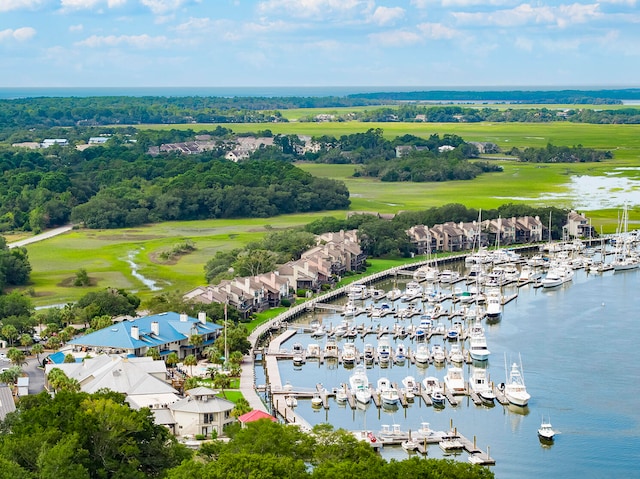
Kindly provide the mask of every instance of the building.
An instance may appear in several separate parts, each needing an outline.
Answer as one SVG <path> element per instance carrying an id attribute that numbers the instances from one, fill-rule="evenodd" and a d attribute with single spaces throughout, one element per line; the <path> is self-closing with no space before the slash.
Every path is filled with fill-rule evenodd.
<path id="1" fill-rule="evenodd" d="M 174 351 L 180 359 L 190 354 L 198 355 L 204 348 L 213 343 L 219 334 L 222 326 L 207 321 L 205 313 L 199 313 L 198 318 L 189 317 L 186 313 L 180 314 L 173 312 L 167 312 L 121 322 L 86 335 L 76 338 L 69 342 L 75 352 L 93 353 L 125 354 L 129 356 L 146 356 L 150 349 L 156 349 L 162 357 Z M 200 336 L 202 340 L 200 345 L 195 346 L 189 342 L 192 335 Z"/>
<path id="2" fill-rule="evenodd" d="M 7 414 L 15 411 L 16 409 L 11 389 L 5 385 L 0 385 L 0 421 L 4 420 Z"/>
<path id="3" fill-rule="evenodd" d="M 253 410 L 238 417 L 238 420 L 244 428 L 246 424 L 260 420 L 265 419 L 271 420 L 273 422 L 277 422 L 277 419 L 271 415 L 263 411 L 257 410 Z"/>
<path id="4" fill-rule="evenodd" d="M 578 238 L 591 238 L 596 236 L 595 229 L 590 224 L 589 220 L 583 215 L 573 210 L 568 213 L 567 222 L 563 228 L 563 234 L 567 239 Z"/>
<path id="5" fill-rule="evenodd" d="M 231 413 L 235 406 L 233 402 L 216 396 L 218 392 L 205 387 L 199 387 L 186 391 L 186 397 L 167 406 L 176 422 L 176 430 L 173 431 L 176 436 L 194 436 L 199 435 L 210 437 L 213 432 L 218 436 L 222 435 L 225 427 L 235 421 Z"/>
<path id="6" fill-rule="evenodd" d="M 40 146 L 43 148 L 47 148 L 54 145 L 64 146 L 68 146 L 70 142 L 66 139 L 44 139 Z"/>

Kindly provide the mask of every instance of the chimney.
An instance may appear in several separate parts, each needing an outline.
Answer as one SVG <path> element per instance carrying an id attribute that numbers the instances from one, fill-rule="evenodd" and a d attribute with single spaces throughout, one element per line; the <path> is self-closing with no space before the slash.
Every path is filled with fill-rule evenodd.
<path id="1" fill-rule="evenodd" d="M 180 316 L 180 321 L 183 322 L 187 322 L 188 320 L 188 315 L 185 313 L 181 313 Z"/>
<path id="2" fill-rule="evenodd" d="M 159 322 L 157 321 L 153 321 L 151 324 L 151 331 L 153 335 L 159 336 Z"/>
<path id="3" fill-rule="evenodd" d="M 206 313 L 201 311 L 201 312 L 198 313 L 198 319 L 201 324 L 206 324 L 207 320 L 206 317 Z"/>
<path id="4" fill-rule="evenodd" d="M 136 340 L 139 340 L 139 327 L 137 326 L 133 326 L 131 327 L 131 331 L 130 333 L 132 338 Z"/>

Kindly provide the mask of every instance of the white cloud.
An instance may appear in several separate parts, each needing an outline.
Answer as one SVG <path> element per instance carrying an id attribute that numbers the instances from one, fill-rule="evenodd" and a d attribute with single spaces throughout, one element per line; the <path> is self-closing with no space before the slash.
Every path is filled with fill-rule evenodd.
<path id="1" fill-rule="evenodd" d="M 282 11 L 294 17 L 301 18 L 306 18 L 321 19 L 333 16 L 343 17 L 351 15 L 364 14 L 373 12 L 374 0 L 267 0 L 258 3 L 258 12 L 267 14 L 271 13 L 280 14 Z"/>
<path id="2" fill-rule="evenodd" d="M 44 0 L 0 0 L 0 12 L 24 9 L 36 9 L 44 3 Z"/>
<path id="3" fill-rule="evenodd" d="M 165 14 L 172 11 L 177 10 L 185 4 L 189 2 L 189 0 L 140 0 L 141 4 L 149 8 L 154 14 L 159 15 Z"/>
<path id="4" fill-rule="evenodd" d="M 396 7 L 390 8 L 381 6 L 376 8 L 371 18 L 372 22 L 381 25 L 385 25 L 394 22 L 395 20 L 403 18 L 405 13 L 404 9 L 400 7 Z"/>
<path id="5" fill-rule="evenodd" d="M 85 27 L 81 24 L 77 24 L 79 25 L 73 25 L 69 26 L 68 30 L 71 32 L 79 32 L 83 30 L 84 28 Z"/>
<path id="6" fill-rule="evenodd" d="M 426 9 L 428 5 L 433 5 L 445 7 L 460 7 L 483 6 L 497 6 L 514 4 L 516 0 L 412 0 L 411 4 L 420 9 Z"/>
<path id="7" fill-rule="evenodd" d="M 522 37 L 517 37 L 514 44 L 516 48 L 529 52 L 533 51 L 534 43 L 531 39 Z"/>
<path id="8" fill-rule="evenodd" d="M 7 29 L 0 31 L 0 42 L 11 40 L 14 40 L 20 42 L 26 41 L 32 38 L 36 33 L 36 29 L 29 27 L 23 27 L 16 29 Z"/>
<path id="9" fill-rule="evenodd" d="M 398 30 L 396 31 L 391 31 L 372 34 L 368 37 L 376 44 L 387 47 L 394 47 L 412 45 L 419 43 L 423 40 L 422 36 L 415 32 L 404 30 Z"/>
<path id="10" fill-rule="evenodd" d="M 613 4 L 620 5 L 627 5 L 631 7 L 635 6 L 637 2 L 636 0 L 599 0 L 603 3 Z"/>
<path id="11" fill-rule="evenodd" d="M 117 36 L 113 35 L 105 36 L 92 35 L 84 40 L 75 43 L 75 45 L 92 48 L 111 47 L 126 46 L 140 49 L 161 48 L 172 42 L 164 36 L 157 36 L 153 37 L 146 34 L 140 35 L 125 35 Z"/>
<path id="12" fill-rule="evenodd" d="M 417 27 L 423 35 L 424 37 L 435 40 L 440 39 L 449 39 L 453 38 L 458 35 L 458 31 L 450 28 L 440 23 L 425 23 L 417 25 Z"/>
<path id="13" fill-rule="evenodd" d="M 61 0 L 61 5 L 64 10 L 91 9 L 96 6 L 102 0 Z"/>
<path id="14" fill-rule="evenodd" d="M 600 17 L 599 4 L 581 4 L 575 3 L 570 5 L 561 5 L 556 7 L 544 6 L 533 6 L 529 4 L 522 4 L 512 9 L 497 10 L 493 12 L 478 12 L 474 13 L 462 12 L 452 12 L 453 16 L 461 23 L 479 25 L 495 25 L 505 27 L 512 27 L 530 24 L 543 24 L 556 25 L 563 28 L 571 24 L 584 23 L 593 18 Z"/>
<path id="15" fill-rule="evenodd" d="M 190 17 L 187 21 L 181 24 L 177 25 L 174 29 L 181 33 L 191 33 L 201 31 L 205 31 L 210 29 L 212 24 L 211 20 L 208 18 L 198 18 Z"/>

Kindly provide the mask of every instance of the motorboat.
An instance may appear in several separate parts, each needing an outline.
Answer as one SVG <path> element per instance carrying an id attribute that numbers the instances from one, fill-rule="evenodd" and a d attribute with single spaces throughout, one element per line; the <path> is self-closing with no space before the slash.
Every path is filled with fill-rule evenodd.
<path id="1" fill-rule="evenodd" d="M 386 298 L 387 294 L 387 292 L 381 289 L 371 289 L 370 291 L 372 300 L 376 302 Z"/>
<path id="2" fill-rule="evenodd" d="M 499 288 L 489 288 L 486 293 L 486 302 L 485 315 L 488 321 L 497 321 L 501 318 L 502 312 L 502 294 Z"/>
<path id="3" fill-rule="evenodd" d="M 441 271 L 439 275 L 439 280 L 441 283 L 450 284 L 458 282 L 460 279 L 460 273 L 456 271 L 446 269 L 442 271 Z"/>
<path id="4" fill-rule="evenodd" d="M 366 343 L 364 347 L 364 357 L 365 363 L 370 364 L 374 362 L 375 353 L 375 349 L 373 345 L 369 343 Z"/>
<path id="5" fill-rule="evenodd" d="M 430 357 L 429 347 L 425 344 L 419 344 L 414 354 L 414 358 L 416 363 L 423 364 L 428 364 Z"/>
<path id="6" fill-rule="evenodd" d="M 420 267 L 414 271 L 413 275 L 413 279 L 420 282 L 424 281 L 431 282 L 435 282 L 438 278 L 438 274 L 439 272 L 437 267 L 428 264 Z"/>
<path id="7" fill-rule="evenodd" d="M 464 355 L 458 343 L 454 343 L 456 344 L 452 344 L 449 350 L 449 358 L 450 362 L 457 364 L 460 364 L 464 362 Z"/>
<path id="8" fill-rule="evenodd" d="M 407 283 L 404 294 L 400 297 L 401 301 L 406 302 L 412 301 L 421 298 L 423 293 L 423 289 L 421 285 L 416 281 L 411 281 Z"/>
<path id="9" fill-rule="evenodd" d="M 361 364 L 355 368 L 349 379 L 349 386 L 356 399 L 359 403 L 366 404 L 371 400 L 371 392 L 368 378 L 366 374 L 366 369 Z"/>
<path id="10" fill-rule="evenodd" d="M 545 288 L 550 288 L 557 287 L 563 284 L 572 280 L 574 275 L 574 270 L 568 265 L 559 264 L 549 268 L 545 277 L 541 281 L 542 286 Z"/>
<path id="11" fill-rule="evenodd" d="M 431 353 L 434 363 L 444 363 L 446 360 L 446 355 L 444 349 L 441 345 L 440 345 L 435 344 L 432 348 L 432 352 Z"/>
<path id="12" fill-rule="evenodd" d="M 453 394 L 464 394 L 466 390 L 465 382 L 462 368 L 453 366 L 452 366 L 447 369 L 447 372 L 444 379 L 444 383 L 447 390 Z"/>
<path id="13" fill-rule="evenodd" d="M 341 387 L 336 390 L 335 395 L 336 400 L 339 404 L 343 404 L 347 402 L 348 398 L 348 395 L 346 390 L 346 386 L 342 383 Z"/>
<path id="14" fill-rule="evenodd" d="M 357 349 L 355 343 L 351 342 L 346 342 L 343 347 L 342 356 L 342 360 L 345 365 L 352 365 L 356 362 L 357 358 Z"/>
<path id="15" fill-rule="evenodd" d="M 315 393 L 311 400 L 311 404 L 313 408 L 318 408 L 322 407 L 323 403 L 323 400 L 320 394 L 321 393 Z"/>
<path id="16" fill-rule="evenodd" d="M 326 333 L 326 328 L 322 325 L 318 325 L 310 334 L 312 338 L 320 338 L 324 337 Z"/>
<path id="17" fill-rule="evenodd" d="M 403 441 L 402 440 L 401 446 L 405 451 L 410 452 L 416 451 L 419 447 L 419 444 L 414 440 L 410 438 L 407 439 Z"/>
<path id="18" fill-rule="evenodd" d="M 391 348 L 390 344 L 389 339 L 383 336 L 379 339 L 377 349 L 378 361 L 381 363 L 389 363 L 391 355 Z"/>
<path id="19" fill-rule="evenodd" d="M 311 343 L 307 345 L 305 356 L 309 359 L 318 359 L 320 356 L 320 348 L 319 344 L 315 343 Z"/>
<path id="20" fill-rule="evenodd" d="M 336 358 L 336 360 L 339 356 L 339 349 L 336 340 L 332 338 L 328 338 L 325 344 L 324 351 L 324 357 L 327 358 Z"/>
<path id="21" fill-rule="evenodd" d="M 491 383 L 488 379 L 487 370 L 483 368 L 474 368 L 469 381 L 471 390 L 477 394 L 482 399 L 486 401 L 491 402 L 496 398 Z"/>
<path id="22" fill-rule="evenodd" d="M 489 359 L 490 352 L 487 348 L 486 335 L 485 337 L 484 329 L 480 323 L 477 320 L 470 329 L 470 337 L 469 353 L 472 359 L 478 361 L 485 361 Z"/>
<path id="23" fill-rule="evenodd" d="M 460 337 L 462 334 L 462 324 L 459 322 L 454 322 L 451 326 L 447 331 L 446 336 L 447 340 L 452 341 L 458 341 Z"/>
<path id="24" fill-rule="evenodd" d="M 551 442 L 553 441 L 555 436 L 557 433 L 553 428 L 549 420 L 545 421 L 543 416 L 541 424 L 537 431 L 539 439 L 542 441 Z"/>
<path id="25" fill-rule="evenodd" d="M 362 300 L 368 298 L 370 294 L 366 286 L 361 284 L 350 284 L 347 295 L 349 299 L 356 300 Z"/>
<path id="26" fill-rule="evenodd" d="M 503 386 L 503 391 L 506 398 L 509 402 L 517 406 L 523 407 L 527 405 L 531 395 L 527 392 L 521 367 L 516 362 L 512 363 L 510 372 L 508 373 L 508 377 Z M 505 358 L 505 370 L 506 368 L 506 356 Z"/>
<path id="27" fill-rule="evenodd" d="M 418 391 L 418 387 L 415 378 L 412 376 L 407 376 L 402 380 L 403 390 L 404 394 L 408 401 L 414 400 L 415 395 Z"/>
<path id="28" fill-rule="evenodd" d="M 385 377 L 381 377 L 377 382 L 377 391 L 380 396 L 380 399 L 383 405 L 392 406 L 397 405 L 399 401 L 399 393 L 397 389 L 392 385 L 389 379 Z"/>
<path id="29" fill-rule="evenodd" d="M 293 408 L 297 406 L 297 398 L 293 395 L 287 395 L 285 398 L 285 403 L 287 407 Z"/>
<path id="30" fill-rule="evenodd" d="M 302 365 L 305 361 L 304 352 L 304 348 L 302 344 L 300 343 L 295 343 L 293 346 L 292 350 L 293 354 L 293 364 L 297 366 L 298 366 Z"/>
<path id="31" fill-rule="evenodd" d="M 403 294 L 401 290 L 399 288 L 395 287 L 394 288 L 390 290 L 387 294 L 387 299 L 392 302 L 396 301 L 396 300 L 400 299 Z"/>
<path id="32" fill-rule="evenodd" d="M 437 407 L 444 407 L 445 403 L 446 397 L 441 391 L 435 391 L 429 394 L 429 396 L 433 405 Z"/>
<path id="33" fill-rule="evenodd" d="M 432 393 L 437 391 L 442 393 L 442 387 L 439 379 L 433 376 L 427 376 L 422 380 L 423 391 L 427 394 L 431 395 Z"/>
<path id="34" fill-rule="evenodd" d="M 393 358 L 394 364 L 401 365 L 405 364 L 406 358 L 406 352 L 405 345 L 402 343 L 398 343 L 394 352 L 394 356 Z"/>

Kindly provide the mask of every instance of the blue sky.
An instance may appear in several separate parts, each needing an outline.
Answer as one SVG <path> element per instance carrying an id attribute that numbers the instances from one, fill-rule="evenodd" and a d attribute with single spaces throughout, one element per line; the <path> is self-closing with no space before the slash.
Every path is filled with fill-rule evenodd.
<path id="1" fill-rule="evenodd" d="M 501 0 L 63 0 L 0 0 L 0 86 L 107 86 L 112 87 L 175 86 L 424 86 L 428 87 L 493 86 L 640 86 L 640 0 L 585 0 L 581 2 Z"/>

